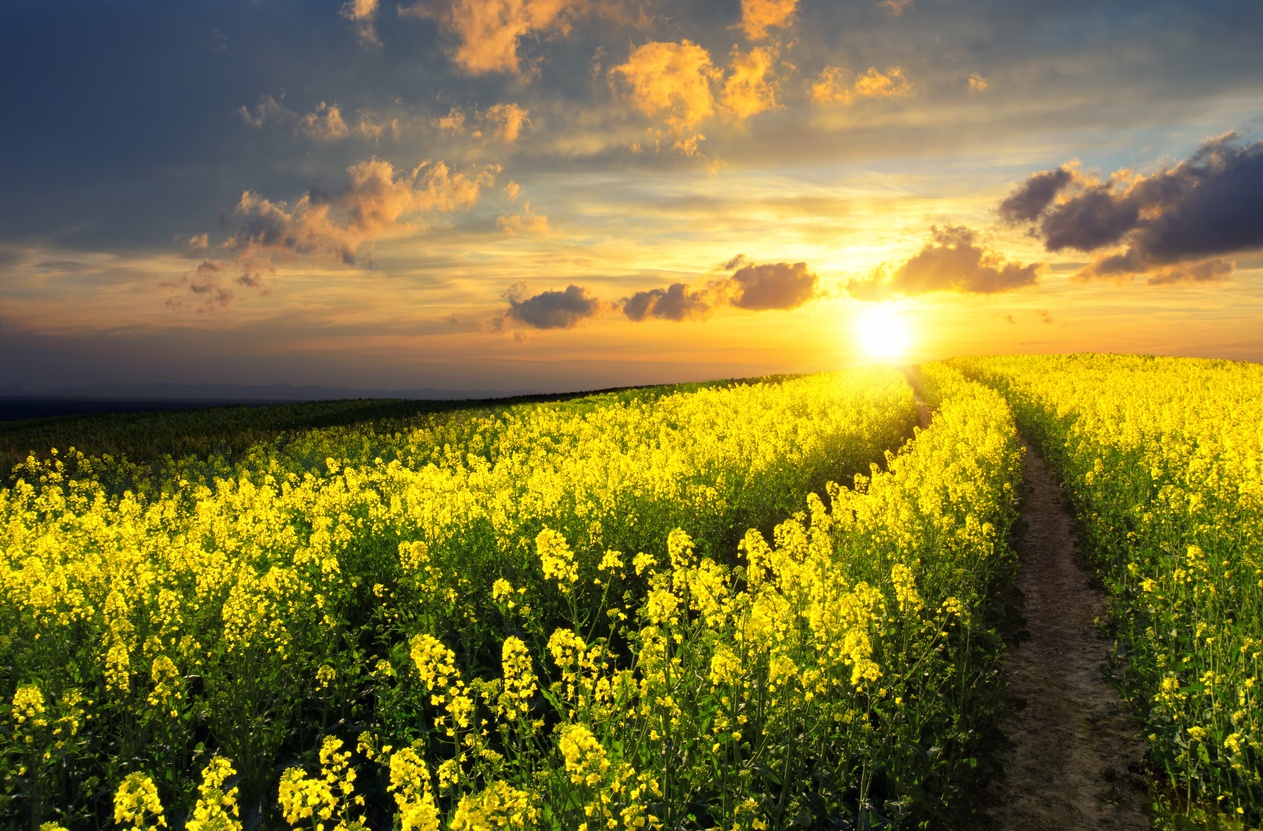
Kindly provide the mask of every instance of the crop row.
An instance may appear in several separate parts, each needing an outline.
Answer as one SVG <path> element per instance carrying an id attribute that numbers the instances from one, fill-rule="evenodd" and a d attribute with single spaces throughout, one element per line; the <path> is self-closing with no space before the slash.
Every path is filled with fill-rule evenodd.
<path id="1" fill-rule="evenodd" d="M 1078 355 L 960 359 L 952 363 L 1001 391 L 1010 402 L 1021 430 L 1037 444 L 1066 486 L 1088 555 L 1107 589 L 1126 688 L 1135 710 L 1144 718 L 1152 764 L 1186 800 L 1200 801 L 1257 824 L 1263 820 L 1263 502 L 1263 367 L 1254 364 L 1131 356 Z"/>
<path id="2" fill-rule="evenodd" d="M 430 741 L 435 730 L 414 655 L 418 636 L 450 645 L 469 684 L 498 668 L 509 636 L 530 644 L 532 672 L 541 672 L 548 639 L 563 621 L 588 643 L 605 641 L 619 667 L 630 661 L 630 642 L 615 635 L 627 622 L 606 614 L 616 601 L 634 619 L 649 591 L 652 574 L 632 553 L 661 558 L 671 529 L 688 527 L 700 558 L 729 563 L 748 527 L 769 527 L 828 479 L 860 470 L 907 435 L 915 416 L 911 392 L 896 373 L 880 370 L 633 399 L 619 397 L 433 417 L 424 426 L 388 437 L 352 430 L 317 431 L 279 446 L 263 444 L 218 476 L 196 459 L 170 460 L 157 473 L 107 459 L 28 460 L 14 486 L 0 492 L 0 690 L 10 707 L 0 731 L 0 804 L 10 819 L 90 827 L 149 791 L 177 821 L 189 816 L 198 797 L 197 771 L 230 768 L 247 823 L 274 823 L 279 772 L 288 765 L 317 756 L 328 735 L 375 736 L 396 749 Z M 562 587 L 540 544 L 555 539 L 574 557 L 575 585 Z M 384 795 L 387 773 L 368 778 Z M 545 708 L 542 686 L 528 707 Z"/>

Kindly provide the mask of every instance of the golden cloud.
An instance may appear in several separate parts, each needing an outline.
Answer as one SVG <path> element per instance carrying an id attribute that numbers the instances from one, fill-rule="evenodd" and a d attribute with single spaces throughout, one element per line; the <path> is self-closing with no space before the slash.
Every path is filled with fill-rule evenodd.
<path id="1" fill-rule="evenodd" d="M 964 226 L 932 226 L 931 231 L 932 241 L 899 267 L 880 266 L 866 279 L 852 281 L 847 287 L 849 293 L 858 300 L 879 301 L 897 294 L 912 296 L 934 292 L 949 291 L 971 294 L 996 294 L 1036 285 L 1042 266 L 1038 264 L 1023 265 L 1005 261 L 1002 255 L 986 247 L 976 232 Z"/>
<path id="2" fill-rule="evenodd" d="M 445 163 L 424 163 L 409 172 L 397 172 L 390 163 L 374 158 L 348 167 L 348 185 L 334 196 L 311 191 L 293 203 L 271 200 L 251 191 L 244 191 L 235 211 L 241 226 L 221 247 L 234 253 L 240 265 L 248 269 L 268 268 L 275 259 L 290 260 L 305 256 L 351 264 L 362 243 L 426 228 L 422 213 L 449 213 L 474 204 L 482 188 L 491 184 L 500 168 L 492 166 L 468 173 L 452 172 Z"/>
<path id="3" fill-rule="evenodd" d="M 372 120 L 370 116 L 361 114 L 354 130 L 358 135 L 375 142 L 380 139 L 384 129 L 383 125 Z"/>
<path id="4" fill-rule="evenodd" d="M 524 202 L 522 214 L 504 215 L 497 218 L 497 226 L 501 228 L 512 237 L 521 235 L 546 237 L 561 233 L 552 228 L 547 217 L 533 211 L 529 202 Z"/>
<path id="5" fill-rule="evenodd" d="M 487 133 L 498 140 L 508 143 L 516 141 L 521 135 L 526 125 L 530 124 L 529 112 L 515 103 L 499 103 L 481 113 L 475 112 L 472 118 L 467 117 L 465 111 L 455 105 L 449 113 L 434 120 L 434 124 L 442 131 L 457 134 L 464 132 L 468 126 L 472 137 L 481 138 Z"/>
<path id="6" fill-rule="evenodd" d="M 741 120 L 777 106 L 776 95 L 779 89 L 772 77 L 772 68 L 777 56 L 776 50 L 770 47 L 757 47 L 746 53 L 741 53 L 735 46 L 730 57 L 729 74 L 724 83 L 721 102 L 724 109 L 732 120 Z"/>
<path id="7" fill-rule="evenodd" d="M 445 32 L 456 37 L 457 45 L 451 56 L 457 65 L 472 76 L 496 72 L 524 75 L 518 50 L 519 43 L 524 37 L 555 33 L 565 34 L 569 31 L 570 15 L 584 7 L 584 0 L 450 0 L 432 7 L 423 3 L 399 9 L 400 14 L 436 19 Z"/>
<path id="8" fill-rule="evenodd" d="M 751 42 L 768 37 L 768 29 L 772 27 L 784 28 L 790 25 L 797 6 L 797 0 L 741 0 L 742 16 L 740 27 Z"/>
<path id="9" fill-rule="evenodd" d="M 713 65 L 709 53 L 702 47 L 688 40 L 680 42 L 649 42 L 632 51 L 627 62 L 611 69 L 609 75 L 612 84 L 619 77 L 623 83 L 622 94 L 631 105 L 646 116 L 662 119 L 675 139 L 675 147 L 688 155 L 696 152 L 698 143 L 705 137 L 696 130 L 701 123 L 715 113 L 715 104 L 711 85 L 723 74 Z"/>
<path id="10" fill-rule="evenodd" d="M 270 95 L 262 97 L 252 111 L 243 105 L 239 110 L 239 114 L 251 126 L 261 129 L 268 121 L 283 124 L 315 141 L 328 142 L 338 141 L 347 137 L 351 133 L 338 104 L 329 104 L 323 101 L 311 112 L 304 114 L 288 108 L 284 104 L 284 94 L 279 99 Z M 363 132 L 362 128 L 357 128 L 358 132 Z"/>
<path id="11" fill-rule="evenodd" d="M 488 109 L 483 116 L 485 122 L 490 125 L 494 136 L 502 141 L 511 143 L 519 138 L 525 126 L 530 123 L 528 111 L 515 103 L 499 103 Z"/>
<path id="12" fill-rule="evenodd" d="M 811 88 L 811 99 L 819 105 L 836 104 L 850 104 L 857 98 L 890 97 L 908 95 L 912 88 L 900 67 L 889 67 L 884 73 L 873 67 L 856 77 L 852 86 L 845 83 L 846 69 L 827 65 Z"/>
<path id="13" fill-rule="evenodd" d="M 353 24 L 358 40 L 367 45 L 380 46 L 381 42 L 376 33 L 375 29 L 374 18 L 378 10 L 379 4 L 378 0 L 347 0 L 340 10 L 339 15 Z"/>
<path id="14" fill-rule="evenodd" d="M 907 95 L 911 90 L 911 86 L 903 75 L 903 70 L 898 67 L 888 68 L 885 74 L 881 73 L 875 67 L 871 67 L 857 78 L 854 87 L 855 95 L 861 97 L 885 97 Z"/>
<path id="15" fill-rule="evenodd" d="M 458 133 L 464 130 L 466 119 L 464 111 L 458 107 L 454 106 L 447 115 L 439 117 L 435 122 L 439 129 L 446 132 Z"/>

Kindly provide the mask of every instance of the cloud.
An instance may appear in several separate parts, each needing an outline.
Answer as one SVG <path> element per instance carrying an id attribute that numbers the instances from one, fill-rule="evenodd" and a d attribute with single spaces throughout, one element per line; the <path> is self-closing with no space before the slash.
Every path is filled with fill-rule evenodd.
<path id="1" fill-rule="evenodd" d="M 826 66 L 810 90 L 812 100 L 818 105 L 841 104 L 848 105 L 858 98 L 898 97 L 909 94 L 912 88 L 901 67 L 888 67 L 884 74 L 874 66 L 856 77 L 853 84 L 848 86 L 844 78 L 848 71 L 840 67 Z"/>
<path id="2" fill-rule="evenodd" d="M 348 183 L 335 195 L 312 190 L 294 202 L 274 201 L 245 190 L 234 212 L 240 223 L 238 229 L 221 247 L 234 253 L 242 263 L 271 262 L 274 258 L 289 259 L 304 257 L 353 263 L 360 245 L 387 236 L 424 229 L 423 213 L 451 213 L 475 203 L 481 189 L 492 184 L 499 167 L 487 167 L 466 173 L 452 172 L 444 162 L 424 163 L 411 171 L 396 171 L 390 163 L 374 158 L 348 167 Z"/>
<path id="3" fill-rule="evenodd" d="M 379 0 L 347 0 L 340 10 L 339 15 L 353 24 L 357 37 L 364 45 L 381 46 L 381 42 L 376 33 L 374 19 L 379 7 Z"/>
<path id="4" fill-rule="evenodd" d="M 185 256 L 192 258 L 204 257 L 209 248 L 209 233 L 203 233 L 196 235 L 190 235 L 185 242 Z"/>
<path id="5" fill-rule="evenodd" d="M 742 17 L 740 26 L 749 41 L 756 41 L 766 38 L 770 27 L 785 28 L 791 24 L 797 5 L 797 0 L 741 0 Z"/>
<path id="6" fill-rule="evenodd" d="M 589 295 L 588 290 L 572 284 L 563 291 L 546 291 L 536 295 L 527 297 L 523 285 L 512 287 L 507 295 L 509 310 L 503 314 L 505 319 L 514 320 L 536 329 L 571 329 L 582 321 L 602 314 L 607 308 L 607 304 Z"/>
<path id="7" fill-rule="evenodd" d="M 699 142 L 705 138 L 697 129 L 700 123 L 714 114 L 715 106 L 711 85 L 721 77 L 721 72 L 712 63 L 709 53 L 702 47 L 688 40 L 680 42 L 649 42 L 635 49 L 626 63 L 614 67 L 608 72 L 612 85 L 621 78 L 621 93 L 632 106 L 644 115 L 662 120 L 676 140 L 674 146 L 687 155 L 695 154 Z"/>
<path id="8" fill-rule="evenodd" d="M 524 71 L 518 50 L 521 40 L 526 37 L 568 33 L 571 16 L 585 5 L 580 0 L 442 0 L 436 3 L 418 3 L 409 7 L 399 7 L 399 14 L 435 19 L 446 33 L 458 41 L 450 57 L 460 68 L 472 76 L 498 72 L 523 76 L 531 74 L 529 70 Z"/>
<path id="9" fill-rule="evenodd" d="M 729 74 L 724 82 L 721 100 L 722 106 L 731 120 L 742 120 L 777 106 L 776 95 L 779 88 L 771 78 L 773 64 L 778 56 L 776 50 L 768 47 L 757 47 L 744 54 L 734 46 L 730 57 Z"/>
<path id="10" fill-rule="evenodd" d="M 1002 220 L 1011 224 L 1034 221 L 1052 202 L 1060 191 L 1073 180 L 1075 174 L 1069 167 L 1062 166 L 1053 170 L 1034 174 L 1000 203 L 998 210 Z"/>
<path id="11" fill-rule="evenodd" d="M 504 332 L 515 321 L 537 329 L 572 328 L 585 319 L 595 317 L 616 309 L 634 323 L 657 319 L 677 322 L 701 320 L 710 316 L 714 310 L 726 305 L 751 311 L 783 310 L 794 309 L 817 297 L 817 278 L 802 262 L 742 266 L 732 276 L 713 280 L 701 287 L 693 287 L 683 282 L 637 292 L 614 303 L 603 301 L 590 295 L 587 289 L 572 284 L 564 291 L 549 291 L 527 297 L 524 285 L 516 285 L 508 292 L 509 309 L 491 321 L 491 331 Z"/>
<path id="12" fill-rule="evenodd" d="M 333 142 L 346 138 L 351 131 L 344 119 L 339 106 L 322 101 L 312 112 L 304 114 L 283 106 L 284 92 L 279 99 L 270 95 L 262 97 L 253 111 L 242 105 L 238 113 L 251 126 L 260 129 L 268 122 L 275 122 L 284 125 L 314 141 Z M 357 132 L 365 132 L 366 120 L 361 116 L 361 123 L 357 128 Z"/>
<path id="13" fill-rule="evenodd" d="M 977 235 L 969 228 L 958 226 L 935 227 L 931 229 L 932 241 L 885 279 L 886 267 L 879 267 L 867 280 L 853 281 L 847 287 L 850 294 L 860 300 L 881 300 L 895 294 L 916 295 L 939 291 L 955 291 L 964 293 L 989 294 L 1019 289 L 1037 283 L 1040 264 L 1005 263 L 999 255 L 976 244 Z"/>
<path id="14" fill-rule="evenodd" d="M 734 45 L 726 72 L 715 66 L 708 51 L 687 39 L 681 42 L 650 42 L 632 51 L 627 62 L 609 69 L 608 75 L 612 90 L 643 115 L 662 121 L 668 135 L 674 138 L 674 147 L 686 155 L 693 155 L 705 137 L 700 130 L 702 124 L 719 110 L 727 121 L 737 122 L 778 106 L 777 97 L 779 90 L 774 67 L 779 53 L 775 47 L 754 47 L 746 53 Z"/>
<path id="15" fill-rule="evenodd" d="M 525 125 L 530 123 L 528 111 L 514 103 L 499 103 L 488 109 L 483 116 L 485 122 L 491 126 L 493 135 L 500 140 L 509 143 L 516 141 L 520 136 Z"/>
<path id="16" fill-rule="evenodd" d="M 743 264 L 731 277 L 722 277 L 697 288 L 681 282 L 637 292 L 614 303 L 603 301 L 590 295 L 587 289 L 572 284 L 564 291 L 549 291 L 528 297 L 522 284 L 514 285 L 506 295 L 510 305 L 507 311 L 491 320 L 490 330 L 504 333 L 514 321 L 535 329 L 572 328 L 583 320 L 619 309 L 630 321 L 641 322 L 655 319 L 679 322 L 706 319 L 717 307 L 730 306 L 751 311 L 786 310 L 797 308 L 817 297 L 817 276 L 802 263 Z M 740 254 L 729 263 L 747 262 Z"/>
<path id="17" fill-rule="evenodd" d="M 912 2 L 912 0 L 881 0 L 878 6 L 886 8 L 896 16 L 900 16 L 903 12 Z"/>
<path id="18" fill-rule="evenodd" d="M 178 280 L 161 282 L 160 287 L 186 292 L 184 294 L 171 296 L 165 302 L 166 307 L 178 311 L 192 309 L 200 314 L 216 311 L 230 306 L 236 297 L 231 285 L 225 285 L 229 264 L 220 260 L 206 259 L 193 270 L 183 273 Z M 259 288 L 261 281 L 250 279 L 248 275 L 243 275 L 232 282 L 246 287 Z"/>
<path id="19" fill-rule="evenodd" d="M 986 91 L 990 85 L 989 80 L 978 73 L 972 73 L 968 79 L 968 87 L 971 92 L 981 92 Z"/>
<path id="20" fill-rule="evenodd" d="M 1085 282 L 1095 279 L 1111 278 L 1122 283 L 1138 273 L 1149 272 L 1146 285 L 1164 285 L 1178 283 L 1202 283 L 1223 281 L 1234 271 L 1234 263 L 1221 258 L 1215 258 L 1178 264 L 1166 267 L 1157 267 L 1146 261 L 1133 249 L 1122 253 L 1100 258 L 1074 276 L 1075 282 Z"/>
<path id="21" fill-rule="evenodd" d="M 714 307 L 714 298 L 708 292 L 691 290 L 685 283 L 675 283 L 665 289 L 657 288 L 636 293 L 622 302 L 622 309 L 625 316 L 634 321 L 639 322 L 651 318 L 679 321 L 706 318 Z"/>
<path id="22" fill-rule="evenodd" d="M 1001 214 L 1011 221 L 1039 221 L 1033 232 L 1050 252 L 1067 248 L 1103 254 L 1077 276 L 1082 280 L 1150 273 L 1149 284 L 1222 280 L 1233 268 L 1224 256 L 1263 248 L 1263 155 L 1263 140 L 1243 145 L 1233 132 L 1204 143 L 1189 159 L 1145 177 L 1118 170 L 1103 182 L 1076 174 L 1067 179 L 1063 168 L 1033 175 L 1000 205 Z M 1043 187 L 1037 198 L 1026 198 Z"/>
<path id="23" fill-rule="evenodd" d="M 733 306 L 754 311 L 797 308 L 815 297 L 817 277 L 807 269 L 806 263 L 781 263 L 742 266 L 731 277 L 731 286 L 737 290 L 736 296 L 730 301 Z"/>
<path id="24" fill-rule="evenodd" d="M 1126 233 L 1137 226 L 1140 215 L 1140 202 L 1125 195 L 1115 195 L 1112 181 L 1085 187 L 1074 196 L 1059 204 L 1043 216 L 1039 227 L 1047 251 L 1056 252 L 1069 248 L 1085 251 L 1091 251 L 1118 243 Z"/>
<path id="25" fill-rule="evenodd" d="M 1049 325 L 1054 324 L 1054 320 L 1049 310 L 1045 309 L 1036 309 L 1035 313 L 1040 322 Z"/>
<path id="26" fill-rule="evenodd" d="M 482 138 L 488 134 L 498 140 L 507 143 L 515 142 L 522 134 L 525 127 L 530 124 L 529 111 L 514 103 L 499 103 L 481 112 L 475 110 L 472 117 L 468 116 L 460 106 L 453 106 L 447 114 L 433 120 L 433 124 L 442 131 L 454 134 L 460 134 L 468 131 L 473 138 Z"/>
<path id="27" fill-rule="evenodd" d="M 459 133 L 464 130 L 466 122 L 466 117 L 464 112 L 460 107 L 454 106 L 447 115 L 439 117 L 435 121 L 435 125 L 444 132 Z"/>
<path id="28" fill-rule="evenodd" d="M 888 68 L 884 75 L 874 67 L 871 67 L 857 78 L 854 87 L 854 94 L 859 97 L 886 97 L 906 95 L 911 91 L 911 86 L 904 76 L 902 69 L 898 67 Z"/>
<path id="29" fill-rule="evenodd" d="M 1145 281 L 1150 285 L 1159 285 L 1177 283 L 1191 283 L 1214 282 L 1226 279 L 1234 269 L 1233 263 L 1224 260 L 1220 257 L 1184 266 L 1177 266 L 1153 274 Z"/>
<path id="30" fill-rule="evenodd" d="M 817 81 L 811 87 L 811 99 L 818 104 L 844 103 L 849 105 L 853 96 L 842 77 L 847 71 L 840 67 L 826 66 L 822 71 Z"/>
<path id="31" fill-rule="evenodd" d="M 511 236 L 525 235 L 536 236 L 550 236 L 556 233 L 549 223 L 547 216 L 533 212 L 529 202 L 524 202 L 522 214 L 504 215 L 497 218 L 497 226 L 503 229 Z"/>
<path id="32" fill-rule="evenodd" d="M 397 140 L 400 136 L 400 121 L 396 118 L 391 120 L 389 125 L 376 121 L 371 113 L 361 112 L 358 121 L 353 129 L 353 132 L 371 141 L 375 142 L 380 139 L 387 126 L 391 129 L 392 136 Z"/>
<path id="33" fill-rule="evenodd" d="M 694 289 L 683 283 L 638 292 L 620 302 L 625 315 L 634 322 L 654 318 L 676 321 L 704 319 L 717 307 L 729 305 L 751 311 L 783 310 L 794 309 L 817 297 L 817 276 L 809 271 L 805 263 L 774 263 L 761 265 L 749 264 L 743 255 L 738 255 L 724 265 L 723 270 L 736 269 L 732 276 L 711 281 L 705 288 Z"/>

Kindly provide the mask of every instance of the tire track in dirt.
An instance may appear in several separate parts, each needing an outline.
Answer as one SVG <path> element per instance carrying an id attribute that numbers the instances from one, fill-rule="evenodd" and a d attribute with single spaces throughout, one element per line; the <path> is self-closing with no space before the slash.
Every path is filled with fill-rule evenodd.
<path id="1" fill-rule="evenodd" d="M 1102 596 L 1090 582 L 1077 554 L 1071 519 L 1064 506 L 1061 489 L 1033 449 L 1027 446 L 1022 466 L 1028 494 L 1022 512 L 1018 585 L 1025 598 L 1023 611 L 1028 637 L 1010 648 L 1006 657 L 1006 687 L 1017 711 L 1001 727 L 1012 745 L 1006 755 L 1003 778 L 990 786 L 983 807 L 996 831 L 1052 831 L 1056 829 L 1148 829 L 1146 785 L 1139 772 L 1145 748 L 1134 726 L 1122 712 L 1117 692 L 1106 682 L 1109 646 L 1094 623 L 1106 613 Z"/>

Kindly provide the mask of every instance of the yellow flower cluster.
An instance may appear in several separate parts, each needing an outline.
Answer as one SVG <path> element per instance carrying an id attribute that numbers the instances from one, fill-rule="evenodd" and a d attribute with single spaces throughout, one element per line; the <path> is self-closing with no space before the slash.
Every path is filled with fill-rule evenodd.
<path id="1" fill-rule="evenodd" d="M 357 772 L 350 763 L 351 751 L 342 751 L 343 741 L 330 735 L 324 739 L 319 755 L 320 776 L 310 776 L 301 768 L 287 768 L 281 776 L 278 793 L 279 804 L 285 819 L 293 827 L 307 820 L 315 831 L 355 831 L 364 827 L 363 816 L 354 814 L 354 808 L 363 806 L 365 802 L 363 795 L 354 794 Z"/>
<path id="2" fill-rule="evenodd" d="M 444 707 L 447 716 L 435 717 L 435 726 L 444 730 L 447 736 L 454 737 L 458 729 L 469 727 L 474 707 L 474 702 L 455 666 L 455 654 L 431 635 L 416 635 L 411 642 L 411 656 L 416 666 L 422 682 L 430 694 L 430 704 L 435 707 Z"/>
<path id="3" fill-rule="evenodd" d="M 450 831 L 489 831 L 502 828 L 523 830 L 534 828 L 540 815 L 538 807 L 533 804 L 529 794 L 517 789 L 505 782 L 497 780 L 493 782 L 483 791 L 462 797 L 456 809 L 450 825 Z"/>
<path id="4" fill-rule="evenodd" d="M 215 756 L 204 769 L 199 787 L 197 804 L 185 827 L 187 831 L 241 831 L 239 808 L 236 800 L 238 787 L 224 791 L 224 783 L 236 773 L 229 761 L 221 756 Z"/>
<path id="5" fill-rule="evenodd" d="M 146 828 L 167 826 L 163 808 L 155 784 L 149 776 L 141 772 L 134 772 L 123 779 L 116 790 L 114 800 L 114 822 L 121 826 L 139 831 Z"/>
<path id="6" fill-rule="evenodd" d="M 18 688 L 12 699 L 12 716 L 14 723 L 15 731 L 27 734 L 24 739 L 28 744 L 31 740 L 29 733 L 33 730 L 47 726 L 47 721 L 44 697 L 38 685 L 26 685 Z"/>
<path id="7" fill-rule="evenodd" d="M 539 533 L 535 541 L 537 552 L 541 562 L 544 578 L 557 581 L 559 590 L 565 594 L 578 579 L 578 571 L 573 552 L 569 548 L 564 537 L 555 531 L 546 529 Z"/>
<path id="8" fill-rule="evenodd" d="M 433 795 L 430 775 L 424 760 L 414 747 L 404 747 L 390 756 L 389 771 L 389 790 L 393 795 L 398 808 L 401 831 L 440 831 L 439 810 Z"/>
<path id="9" fill-rule="evenodd" d="M 511 636 L 504 641 L 502 649 L 503 690 L 498 698 L 496 714 L 499 718 L 511 722 L 528 715 L 531 701 L 537 690 L 537 678 L 533 670 L 533 662 L 529 651 L 522 639 Z"/>

